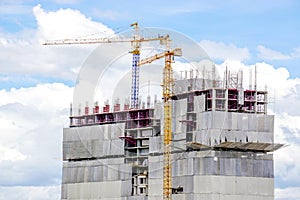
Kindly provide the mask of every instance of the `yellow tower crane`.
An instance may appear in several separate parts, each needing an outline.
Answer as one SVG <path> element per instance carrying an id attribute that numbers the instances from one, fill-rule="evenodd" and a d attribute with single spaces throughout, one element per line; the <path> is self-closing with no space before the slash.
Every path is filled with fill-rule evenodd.
<path id="1" fill-rule="evenodd" d="M 165 44 L 168 39 L 169 41 L 169 37 L 168 35 L 164 36 L 160 36 L 151 38 L 147 38 L 141 37 L 139 30 L 141 30 L 140 29 L 137 22 L 134 23 L 130 25 L 134 28 L 134 33 L 133 37 L 127 38 L 80 38 L 70 39 L 52 40 L 48 40 L 42 45 L 59 45 L 82 44 L 87 44 L 110 43 L 131 43 L 132 49 L 133 50 L 129 53 L 132 53 L 132 74 L 131 97 L 131 108 L 135 110 L 138 106 L 139 90 L 139 69 L 136 64 L 140 61 L 140 53 L 141 43 L 144 42 L 156 41 L 160 41 L 160 44 Z"/>
<path id="2" fill-rule="evenodd" d="M 172 101 L 174 80 L 173 77 L 173 70 L 171 65 L 174 56 L 182 56 L 182 51 L 180 48 L 176 48 L 171 51 L 168 50 L 164 52 L 142 60 L 138 63 L 138 67 L 139 66 L 153 62 L 155 60 L 165 57 L 165 65 L 163 71 L 163 82 L 162 86 L 163 88 L 164 110 L 164 161 L 163 182 L 163 200 L 171 200 L 172 190 L 172 157 L 171 153 L 172 147 Z"/>

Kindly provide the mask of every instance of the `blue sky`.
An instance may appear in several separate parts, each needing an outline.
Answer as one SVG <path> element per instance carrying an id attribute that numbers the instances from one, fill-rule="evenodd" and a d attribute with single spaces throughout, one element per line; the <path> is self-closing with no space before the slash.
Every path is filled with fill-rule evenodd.
<path id="1" fill-rule="evenodd" d="M 2 97 L 0 101 L 0 172 L 0 198 L 9 195 L 10 199 L 26 198 L 28 191 L 35 191 L 53 198 L 49 193 L 59 193 L 61 170 L 61 129 L 68 125 L 68 106 L 71 101 L 73 89 L 79 69 L 95 46 L 73 47 L 44 47 L 40 44 L 47 39 L 73 37 L 104 31 L 130 30 L 130 23 L 137 21 L 144 27 L 158 27 L 177 31 L 189 37 L 201 46 L 221 69 L 227 63 L 247 70 L 255 65 L 261 66 L 260 76 L 275 92 L 275 103 L 271 105 L 269 112 L 276 115 L 275 132 L 275 140 L 290 146 L 275 153 L 276 199 L 300 199 L 300 193 L 290 191 L 300 191 L 300 163 L 296 156 L 300 147 L 300 114 L 299 110 L 300 86 L 300 2 L 295 0 L 239 1 L 235 0 L 225 1 L 218 0 L 208 1 L 160 1 L 154 0 L 150 2 L 132 1 L 120 1 L 46 0 L 42 1 L 32 0 L 1 0 L 0 6 L 0 93 Z M 46 126 L 47 130 L 43 135 L 39 134 Z M 1 178 L 5 173 L 14 177 L 12 180 L 9 176 Z M 39 158 L 43 160 L 43 164 L 38 163 Z M 21 192 L 12 195 L 16 189 Z M 42 177 L 34 174 L 45 174 Z M 1 133 L 8 133 L 9 137 Z"/>
<path id="2" fill-rule="evenodd" d="M 294 50 L 300 42 L 300 37 L 299 2 L 290 0 L 284 2 L 279 0 L 273 1 L 269 0 L 263 1 L 208 1 L 186 1 L 188 2 L 177 1 L 167 2 L 151 1 L 151 3 L 136 1 L 130 1 L 126 3 L 119 1 L 84 1 L 80 0 L 50 1 L 21 0 L 19 1 L 2 1 L 0 2 L 2 12 L 0 20 L 1 28 L 4 32 L 13 33 L 19 32 L 25 29 L 34 29 L 38 27 L 31 9 L 38 4 L 41 4 L 44 9 L 48 11 L 53 11 L 63 8 L 69 8 L 78 10 L 87 17 L 100 22 L 106 25 L 113 30 L 123 27 L 135 21 L 139 21 L 144 27 L 160 27 L 174 29 L 187 35 L 197 41 L 206 40 L 210 40 L 227 44 L 233 44 L 239 47 L 247 47 L 252 55 L 244 61 L 250 64 L 260 61 L 267 61 L 259 56 L 258 57 L 257 46 L 262 45 L 268 48 L 288 56 L 295 53 Z M 298 68 L 300 59 L 299 52 L 296 57 L 281 59 L 269 58 L 268 62 L 277 66 L 283 66 L 289 69 L 292 78 L 300 75 Z"/>

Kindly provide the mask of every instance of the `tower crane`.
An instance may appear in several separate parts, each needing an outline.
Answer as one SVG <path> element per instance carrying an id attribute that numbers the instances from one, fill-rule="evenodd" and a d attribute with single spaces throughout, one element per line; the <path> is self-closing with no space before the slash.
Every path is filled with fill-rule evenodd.
<path id="1" fill-rule="evenodd" d="M 140 59 L 140 55 L 141 43 L 144 42 L 156 41 L 160 41 L 160 44 L 165 44 L 165 41 L 167 41 L 169 37 L 168 35 L 164 36 L 160 36 L 151 38 L 147 38 L 141 37 L 140 33 L 140 29 L 137 22 L 134 23 L 130 26 L 134 28 L 134 36 L 131 38 L 80 38 L 70 39 L 52 40 L 48 40 L 43 43 L 43 45 L 59 45 L 82 44 L 86 44 L 109 43 L 131 43 L 132 49 L 133 50 L 129 52 L 132 53 L 132 72 L 131 95 L 131 109 L 135 109 L 138 108 L 139 88 L 139 68 L 137 65 Z"/>
<path id="2" fill-rule="evenodd" d="M 165 57 L 165 65 L 163 71 L 163 82 L 162 86 L 163 88 L 164 110 L 164 151 L 163 186 L 163 200 L 171 200 L 172 190 L 172 157 L 171 153 L 172 143 L 172 103 L 171 99 L 173 95 L 173 87 L 174 83 L 173 74 L 173 70 L 171 65 L 174 56 L 182 56 L 182 51 L 180 48 L 176 48 L 172 51 L 168 50 L 164 52 L 142 60 L 138 63 L 138 67 L 139 66 L 153 62 L 155 60 Z"/>

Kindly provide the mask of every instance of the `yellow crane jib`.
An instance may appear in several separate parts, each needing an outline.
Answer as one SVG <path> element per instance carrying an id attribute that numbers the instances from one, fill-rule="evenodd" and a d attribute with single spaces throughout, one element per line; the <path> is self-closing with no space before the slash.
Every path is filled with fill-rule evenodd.
<path id="1" fill-rule="evenodd" d="M 144 65 L 145 64 L 149 64 L 156 60 L 160 59 L 168 55 L 175 56 L 180 56 L 178 57 L 182 56 L 182 52 L 181 48 L 175 48 L 174 50 L 170 51 L 166 51 L 159 54 L 156 54 L 152 56 L 141 60 L 138 64 L 138 66 Z"/>

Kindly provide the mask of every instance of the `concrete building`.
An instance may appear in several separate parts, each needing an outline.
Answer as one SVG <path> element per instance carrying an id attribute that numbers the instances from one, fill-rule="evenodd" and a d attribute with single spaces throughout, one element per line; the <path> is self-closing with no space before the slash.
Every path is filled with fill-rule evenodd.
<path id="1" fill-rule="evenodd" d="M 274 143 L 274 115 L 267 115 L 267 91 L 258 91 L 255 87 L 244 90 L 240 81 L 232 76 L 222 83 L 209 79 L 192 77 L 176 81 L 173 99 L 173 112 L 172 181 L 172 199 L 188 200 L 197 199 L 213 200 L 217 199 L 228 200 L 236 199 L 259 200 L 274 200 L 274 180 L 273 157 L 272 152 L 283 145 Z M 163 105 L 156 101 L 153 106 L 143 104 L 141 108 L 131 110 L 127 104 L 122 110 L 120 104 L 115 104 L 112 108 L 106 104 L 100 112 L 99 106 L 94 106 L 92 113 L 87 107 L 84 114 L 70 115 L 70 127 L 63 129 L 63 171 L 61 199 L 96 199 L 119 200 L 150 200 L 163 199 Z"/>

